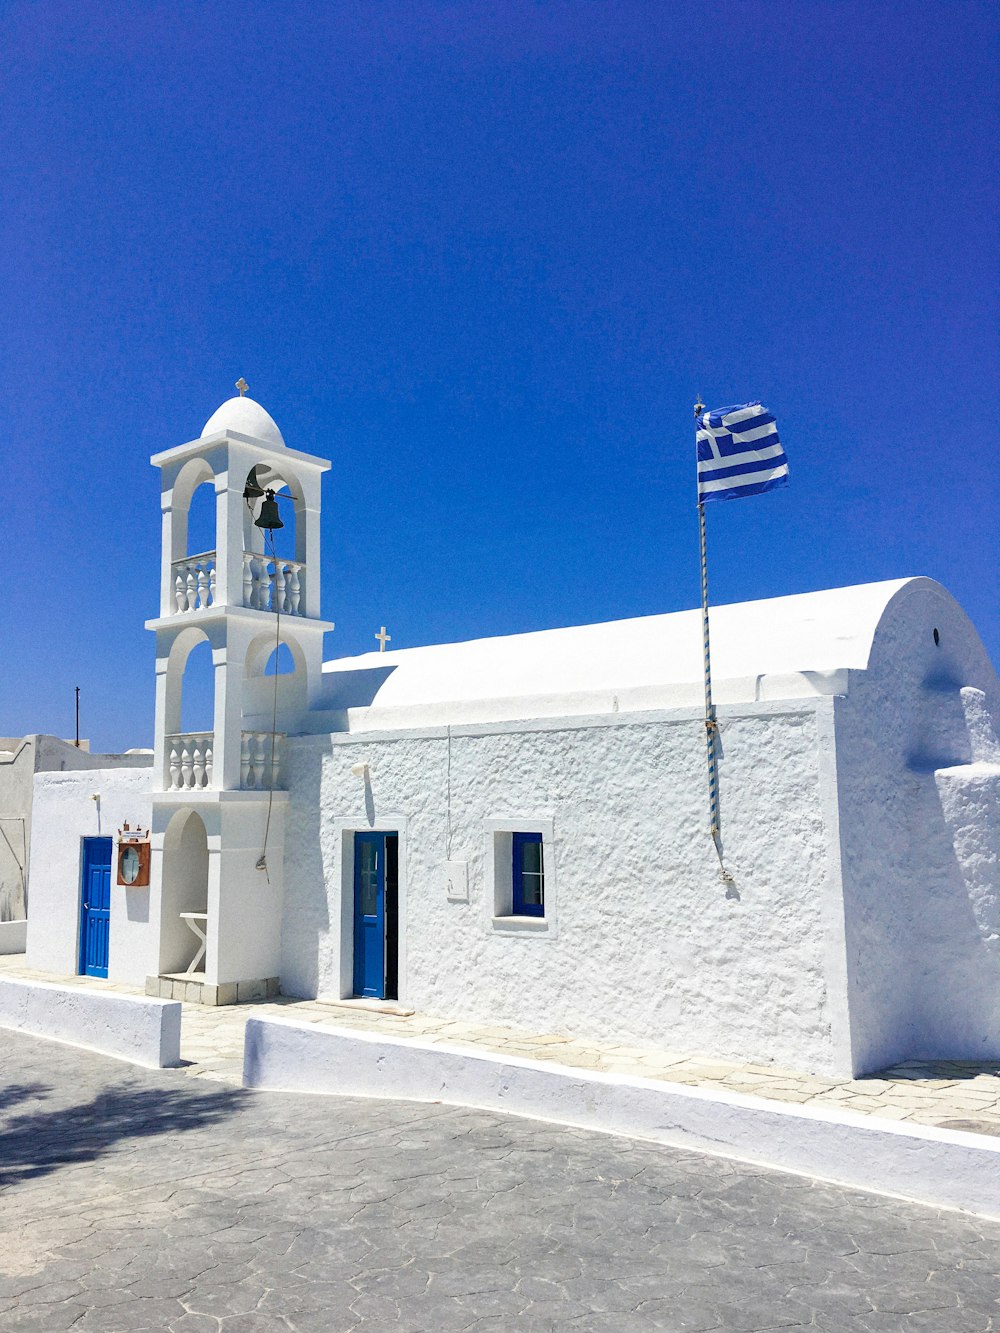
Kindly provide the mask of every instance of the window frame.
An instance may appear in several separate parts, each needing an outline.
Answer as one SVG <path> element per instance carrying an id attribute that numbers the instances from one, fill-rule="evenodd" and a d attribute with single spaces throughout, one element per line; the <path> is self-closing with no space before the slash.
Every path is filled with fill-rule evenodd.
<path id="1" fill-rule="evenodd" d="M 558 936 L 556 851 L 553 818 L 549 812 L 520 815 L 488 817 L 483 820 L 484 926 L 488 933 L 495 935 L 508 935 L 552 941 Z M 540 836 L 542 851 L 543 895 L 543 915 L 515 914 L 513 896 L 513 839 L 515 833 L 533 833 Z"/>

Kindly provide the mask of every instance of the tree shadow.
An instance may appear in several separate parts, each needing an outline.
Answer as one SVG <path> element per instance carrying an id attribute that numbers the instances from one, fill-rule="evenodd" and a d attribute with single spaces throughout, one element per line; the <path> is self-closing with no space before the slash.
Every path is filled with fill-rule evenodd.
<path id="1" fill-rule="evenodd" d="M 0 1111 L 27 1100 L 40 1100 L 52 1092 L 51 1085 L 37 1083 L 13 1084 L 0 1088 Z"/>
<path id="2" fill-rule="evenodd" d="M 31 1111 L 9 1117 L 0 1128 L 0 1192 L 20 1182 L 36 1179 L 69 1165 L 95 1161 L 124 1141 L 187 1132 L 211 1125 L 237 1112 L 247 1095 L 239 1088 L 219 1089 L 208 1092 L 187 1088 L 146 1088 L 123 1084 L 101 1090 L 88 1101 Z M 0 1108 L 50 1094 L 52 1089 L 40 1084 L 22 1084 L 0 1090 Z"/>

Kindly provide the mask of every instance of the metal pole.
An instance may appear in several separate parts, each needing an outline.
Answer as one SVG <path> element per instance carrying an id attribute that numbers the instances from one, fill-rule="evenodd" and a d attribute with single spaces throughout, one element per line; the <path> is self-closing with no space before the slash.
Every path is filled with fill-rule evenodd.
<path id="1" fill-rule="evenodd" d="M 80 688 L 75 686 L 75 714 L 76 718 L 75 727 L 75 744 L 78 749 L 80 745 L 79 716 L 79 706 Z"/>
<path id="2" fill-rule="evenodd" d="M 718 850 L 720 829 L 719 824 L 718 779 L 716 743 L 717 723 L 712 697 L 707 560 L 706 525 L 703 503 L 698 504 L 700 547 L 702 616 L 704 663 L 705 719 L 708 770 L 710 831 Z"/>
<path id="3" fill-rule="evenodd" d="M 706 527 L 704 506 L 699 493 L 698 509 L 699 523 L 705 702 L 704 722 L 706 734 L 709 804 L 709 827 L 719 862 L 721 876 L 726 888 L 726 897 L 739 899 L 739 895 L 734 879 L 725 866 L 722 846 L 718 770 L 718 731 L 716 714 L 712 697 Z M 704 409 L 704 405 L 699 401 L 695 406 L 696 423 Z"/>

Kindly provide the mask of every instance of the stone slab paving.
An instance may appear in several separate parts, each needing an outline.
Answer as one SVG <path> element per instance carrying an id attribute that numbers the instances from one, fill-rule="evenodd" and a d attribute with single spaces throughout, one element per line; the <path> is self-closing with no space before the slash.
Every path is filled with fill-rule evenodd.
<path id="1" fill-rule="evenodd" d="M 184 1004 L 181 1050 L 189 1075 L 239 1084 L 242 1077 L 243 1034 L 247 1016 L 274 1016 L 467 1047 L 596 1070 L 628 1074 L 704 1088 L 716 1088 L 815 1107 L 844 1108 L 891 1119 L 1000 1136 L 1000 1062 L 925 1061 L 905 1063 L 860 1079 L 839 1081 L 783 1071 L 772 1066 L 704 1061 L 645 1047 L 584 1041 L 553 1034 L 530 1034 L 507 1028 L 468 1024 L 403 1011 L 395 1013 L 349 1002 L 282 999 L 221 1008 Z M 21 956 L 0 956 L 0 974 L 142 995 L 136 987 L 77 976 L 64 977 L 25 969 Z"/>
<path id="2" fill-rule="evenodd" d="M 1000 1225 L 674 1149 L 459 1108 L 251 1091 L 168 1071 L 150 1071 L 43 1039 L 0 1030 L 0 1327 L 7 1333 L 317 1333 L 455 1331 L 626 1333 L 814 1328 L 833 1333 L 982 1333 L 1000 1326 Z"/>

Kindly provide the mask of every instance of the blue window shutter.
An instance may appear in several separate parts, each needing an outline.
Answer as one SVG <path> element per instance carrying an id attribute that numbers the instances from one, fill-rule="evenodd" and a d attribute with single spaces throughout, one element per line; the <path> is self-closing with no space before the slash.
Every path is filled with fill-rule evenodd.
<path id="1" fill-rule="evenodd" d="M 544 917 L 544 864 L 542 834 L 514 832 L 512 836 L 512 910 L 514 915 Z"/>

